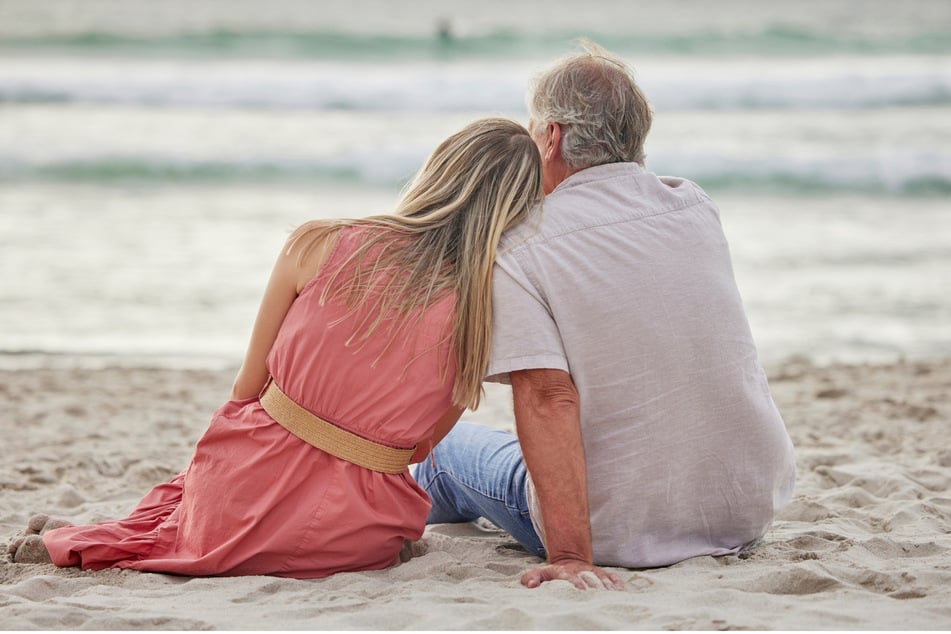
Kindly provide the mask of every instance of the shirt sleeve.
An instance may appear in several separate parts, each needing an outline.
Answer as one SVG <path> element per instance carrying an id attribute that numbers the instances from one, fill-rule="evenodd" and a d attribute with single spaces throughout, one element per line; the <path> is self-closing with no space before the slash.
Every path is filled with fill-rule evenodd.
<path id="1" fill-rule="evenodd" d="M 547 302 L 540 290 L 517 260 L 509 252 L 497 260 L 493 274 L 492 339 L 486 381 L 509 384 L 509 372 L 528 369 L 559 369 L 569 372 L 568 363 L 560 333 Z"/>

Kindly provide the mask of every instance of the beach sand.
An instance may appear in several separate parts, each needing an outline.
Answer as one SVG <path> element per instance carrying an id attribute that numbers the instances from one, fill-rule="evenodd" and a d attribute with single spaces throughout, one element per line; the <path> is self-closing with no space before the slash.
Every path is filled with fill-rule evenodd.
<path id="1" fill-rule="evenodd" d="M 447 525 L 430 527 L 410 559 L 384 571 L 340 574 L 320 581 L 262 577 L 192 578 L 114 570 L 87 572 L 48 565 L 0 563 L 0 627 L 7 629 L 904 629 L 951 629 L 951 360 L 907 362 L 875 366 L 817 366 L 793 360 L 767 368 L 773 392 L 797 448 L 799 475 L 795 496 L 756 548 L 742 556 L 696 558 L 661 570 L 616 570 L 628 584 L 625 592 L 579 591 L 562 581 L 531 590 L 519 586 L 519 573 L 539 562 L 491 526 Z M 123 368 L 74 369 L 67 363 L 40 363 L 35 369 L 0 370 L 0 456 L 0 538 L 13 538 L 36 511 L 85 523 L 124 516 L 151 486 L 171 477 L 184 466 L 212 411 L 226 399 L 234 371 Z M 507 389 L 490 385 L 487 402 L 471 419 L 512 428 Z"/>

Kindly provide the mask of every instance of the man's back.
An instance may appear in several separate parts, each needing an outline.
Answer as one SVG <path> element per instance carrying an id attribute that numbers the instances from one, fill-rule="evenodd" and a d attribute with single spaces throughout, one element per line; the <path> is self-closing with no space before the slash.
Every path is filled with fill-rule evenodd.
<path id="1" fill-rule="evenodd" d="M 528 221 L 507 234 L 500 251 L 494 281 L 493 352 L 488 374 L 499 375 L 525 368 L 554 368 L 569 372 L 580 394 L 595 563 L 633 567 L 665 565 L 696 555 L 729 553 L 762 535 L 777 509 L 789 500 L 795 475 L 792 448 L 781 418 L 772 402 L 743 310 L 716 207 L 694 183 L 673 179 L 661 180 L 632 163 L 615 163 L 587 169 L 570 176 L 546 199 L 540 220 Z M 541 516 L 535 507 L 531 516 L 537 522 Z"/>

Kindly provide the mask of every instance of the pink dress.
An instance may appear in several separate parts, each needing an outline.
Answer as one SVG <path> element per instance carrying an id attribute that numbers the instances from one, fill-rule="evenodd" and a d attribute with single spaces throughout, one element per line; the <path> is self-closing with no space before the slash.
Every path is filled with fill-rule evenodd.
<path id="1" fill-rule="evenodd" d="M 404 539 L 419 540 L 431 504 L 408 472 L 394 475 L 375 472 L 338 459 L 299 440 L 270 418 L 256 398 L 229 402 L 216 411 L 187 468 L 172 481 L 153 488 L 126 519 L 87 526 L 71 526 L 47 532 L 43 538 L 55 564 L 94 570 L 113 567 L 188 575 L 271 575 L 304 578 L 322 577 L 341 571 L 382 569 L 396 562 Z M 403 449 L 428 440 L 436 422 L 451 405 L 450 394 L 455 370 L 449 348 L 455 299 L 449 296 L 430 306 L 413 328 L 389 345 L 384 323 L 366 342 L 347 342 L 361 313 L 347 317 L 345 308 L 338 303 L 319 304 L 326 272 L 359 245 L 359 229 L 345 229 L 324 267 L 292 305 L 268 358 L 268 367 L 278 386 L 295 401 L 318 416 L 363 437 Z"/>

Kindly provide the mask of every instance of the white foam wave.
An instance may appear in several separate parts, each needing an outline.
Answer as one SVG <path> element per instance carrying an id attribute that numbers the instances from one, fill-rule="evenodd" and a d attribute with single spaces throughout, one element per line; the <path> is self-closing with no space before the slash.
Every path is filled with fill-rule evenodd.
<path id="1" fill-rule="evenodd" d="M 65 102 L 150 105 L 164 107 L 249 107 L 253 108 L 411 112 L 490 112 L 523 110 L 525 88 L 536 67 L 523 62 L 464 64 L 416 63 L 385 65 L 321 62 L 125 60 L 27 58 L 7 61 L 0 69 L 0 102 Z M 951 67 L 944 59 L 916 58 L 867 59 L 847 58 L 823 63 L 801 60 L 737 60 L 697 61 L 645 60 L 638 68 L 644 88 L 656 109 L 811 108 L 870 108 L 897 105 L 937 105 L 951 103 Z"/>

